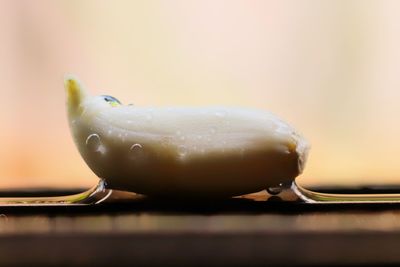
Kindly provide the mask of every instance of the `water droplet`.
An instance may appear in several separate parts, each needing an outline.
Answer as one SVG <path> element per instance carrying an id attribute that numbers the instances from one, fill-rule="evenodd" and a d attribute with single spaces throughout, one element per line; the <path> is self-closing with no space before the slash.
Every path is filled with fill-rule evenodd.
<path id="1" fill-rule="evenodd" d="M 100 138 L 98 134 L 91 134 L 87 137 L 86 141 L 86 145 L 90 151 L 96 152 L 101 144 Z"/>
<path id="2" fill-rule="evenodd" d="M 133 144 L 130 148 L 130 157 L 133 159 L 135 159 L 139 157 L 142 153 L 143 152 L 142 149 L 143 148 L 141 144 L 137 143 Z"/>
<path id="3" fill-rule="evenodd" d="M 119 132 L 118 137 L 121 138 L 122 136 L 121 132 L 120 134 Z"/>
<path id="4" fill-rule="evenodd" d="M 176 135 L 180 136 L 181 135 L 181 131 L 179 129 L 177 132 L 176 130 Z"/>
<path id="5" fill-rule="evenodd" d="M 281 193 L 283 189 L 283 183 L 281 183 L 277 186 L 275 186 L 267 188 L 266 191 L 271 195 L 277 195 Z"/>
<path id="6" fill-rule="evenodd" d="M 108 132 L 108 135 L 110 135 L 114 132 L 112 130 L 108 130 L 107 134 Z"/>
<path id="7" fill-rule="evenodd" d="M 89 151 L 94 152 L 99 152 L 102 154 L 104 154 L 106 150 L 104 146 L 103 146 L 101 142 L 100 137 L 98 134 L 92 134 L 88 136 L 86 140 L 86 145 Z"/>
<path id="8" fill-rule="evenodd" d="M 180 139 L 182 141 L 186 140 L 185 139 L 185 136 L 181 136 Z"/>
<path id="9" fill-rule="evenodd" d="M 282 192 L 282 189 L 279 187 L 270 187 L 266 189 L 269 194 L 272 195 L 277 195 Z"/>
<path id="10" fill-rule="evenodd" d="M 184 145 L 180 145 L 179 147 L 178 145 L 178 153 L 181 158 L 185 157 L 187 153 L 187 149 Z"/>

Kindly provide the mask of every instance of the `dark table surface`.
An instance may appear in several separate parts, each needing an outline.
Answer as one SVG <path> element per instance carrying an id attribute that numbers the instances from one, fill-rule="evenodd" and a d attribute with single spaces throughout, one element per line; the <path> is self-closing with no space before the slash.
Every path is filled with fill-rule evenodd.
<path id="1" fill-rule="evenodd" d="M 254 201 L 251 197 L 216 201 L 187 202 L 182 200 L 169 201 L 143 198 L 125 203 L 106 203 L 94 206 L 56 207 L 0 207 L 0 266 L 156 266 L 273 266 L 288 265 L 292 266 L 325 265 L 347 266 L 384 264 L 389 265 L 400 263 L 400 204 L 358 204 L 316 205 L 295 202 L 267 201 Z M 59 194 L 60 192 L 30 191 L 32 192 L 0 192 L 0 196 L 50 194 Z"/>

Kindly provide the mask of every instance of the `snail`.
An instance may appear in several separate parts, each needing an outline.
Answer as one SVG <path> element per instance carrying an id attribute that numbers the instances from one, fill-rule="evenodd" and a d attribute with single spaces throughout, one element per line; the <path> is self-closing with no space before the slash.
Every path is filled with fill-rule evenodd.
<path id="1" fill-rule="evenodd" d="M 301 173 L 304 168 L 309 148 L 308 142 L 294 129 L 278 117 L 267 111 L 244 108 L 216 106 L 208 107 L 143 107 L 132 105 L 124 105 L 116 98 L 104 95 L 91 96 L 76 78 L 69 76 L 65 80 L 68 119 L 74 141 L 82 157 L 93 172 L 105 182 L 108 188 L 129 191 L 151 196 L 216 198 L 236 196 L 260 191 L 268 188 L 290 183 Z"/>

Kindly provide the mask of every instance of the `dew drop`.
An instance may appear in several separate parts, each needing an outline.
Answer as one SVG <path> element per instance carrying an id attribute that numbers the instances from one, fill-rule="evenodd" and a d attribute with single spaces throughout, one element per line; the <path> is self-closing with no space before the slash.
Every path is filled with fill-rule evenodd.
<path id="1" fill-rule="evenodd" d="M 135 159 L 139 157 L 142 153 L 143 152 L 143 148 L 141 144 L 137 143 L 133 144 L 130 148 L 130 155 L 131 159 Z"/>
<path id="2" fill-rule="evenodd" d="M 110 135 L 114 132 L 112 130 L 108 130 L 107 134 L 108 132 L 108 135 Z"/>
<path id="3" fill-rule="evenodd" d="M 94 152 L 106 153 L 105 152 L 105 148 L 102 144 L 100 138 L 101 137 L 97 134 L 91 134 L 87 137 L 86 141 L 86 145 L 89 151 Z"/>
<path id="4" fill-rule="evenodd" d="M 282 189 L 279 187 L 270 187 L 266 189 L 269 194 L 272 195 L 277 195 L 282 192 Z"/>
<path id="5" fill-rule="evenodd" d="M 281 183 L 277 186 L 273 186 L 266 189 L 267 192 L 271 195 L 277 195 L 281 193 L 283 189 L 283 183 Z"/>

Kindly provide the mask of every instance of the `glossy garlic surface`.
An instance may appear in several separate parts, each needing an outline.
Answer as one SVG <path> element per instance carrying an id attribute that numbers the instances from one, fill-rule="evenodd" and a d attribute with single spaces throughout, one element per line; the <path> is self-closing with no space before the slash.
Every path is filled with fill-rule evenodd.
<path id="1" fill-rule="evenodd" d="M 271 113 L 261 110 L 226 107 L 143 107 L 120 104 L 118 100 L 108 96 L 90 96 L 76 79 L 70 77 L 65 80 L 69 124 L 76 145 L 82 157 L 97 176 L 106 181 L 108 187 L 150 195 L 178 197 L 226 197 L 255 192 L 284 183 L 288 183 L 301 173 L 304 167 L 309 147 L 307 142 L 294 129 Z"/>

